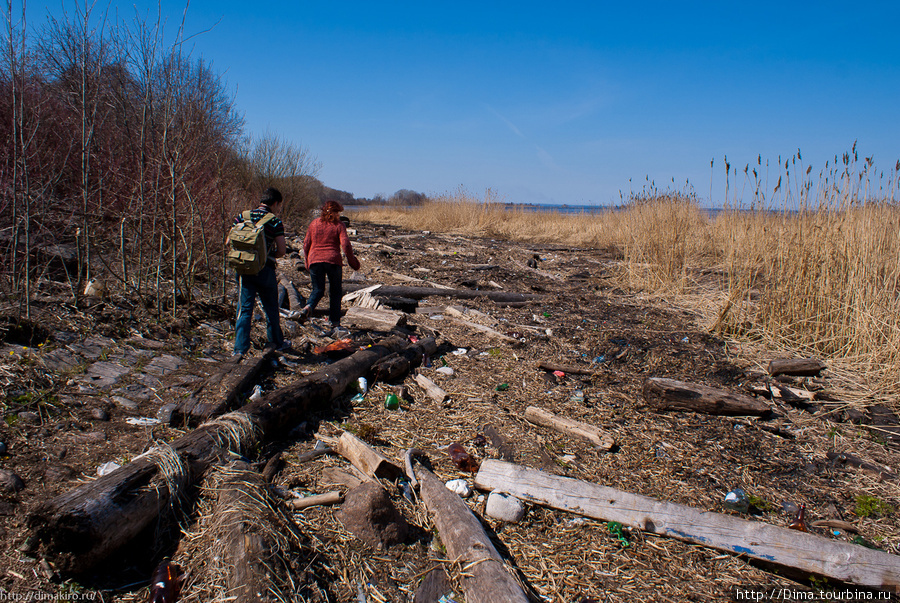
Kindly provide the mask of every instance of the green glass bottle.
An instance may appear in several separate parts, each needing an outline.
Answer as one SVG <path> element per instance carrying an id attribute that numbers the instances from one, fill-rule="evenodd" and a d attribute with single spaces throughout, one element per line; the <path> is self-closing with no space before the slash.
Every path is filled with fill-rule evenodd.
<path id="1" fill-rule="evenodd" d="M 396 394 L 391 393 L 386 396 L 385 403 L 385 408 L 389 410 L 395 410 L 399 409 L 400 405 L 400 400 Z"/>

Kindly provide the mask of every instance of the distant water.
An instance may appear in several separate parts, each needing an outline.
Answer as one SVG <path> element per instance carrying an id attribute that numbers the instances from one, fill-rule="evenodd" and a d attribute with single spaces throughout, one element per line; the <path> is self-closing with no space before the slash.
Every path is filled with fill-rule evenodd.
<path id="1" fill-rule="evenodd" d="M 542 212 L 568 214 L 584 214 L 597 215 L 612 211 L 622 210 L 623 206 L 593 205 L 521 204 L 507 203 L 499 205 L 510 211 Z M 372 205 L 345 206 L 345 211 L 363 211 L 377 207 Z M 699 207 L 712 217 L 726 210 L 718 208 Z M 796 213 L 796 210 L 779 210 L 773 209 L 768 211 L 774 213 Z M 754 212 L 759 210 L 739 209 L 732 208 L 726 211 L 741 212 Z M 398 209 L 412 209 L 416 206 L 389 206 Z"/>

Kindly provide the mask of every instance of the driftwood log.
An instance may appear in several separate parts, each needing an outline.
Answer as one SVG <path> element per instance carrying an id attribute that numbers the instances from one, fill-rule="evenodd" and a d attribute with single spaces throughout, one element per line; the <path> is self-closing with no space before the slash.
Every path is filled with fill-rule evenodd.
<path id="1" fill-rule="evenodd" d="M 150 458 L 140 457 L 115 471 L 41 503 L 28 515 L 27 523 L 32 533 L 31 550 L 54 563 L 62 573 L 79 573 L 92 567 L 155 523 L 180 493 L 171 492 L 168 484 L 160 475 L 159 465 Z M 394 337 L 362 350 L 292 384 L 264 395 L 259 400 L 249 403 L 231 415 L 235 420 L 217 420 L 203 425 L 172 442 L 170 446 L 185 467 L 185 482 L 194 484 L 213 463 L 219 462 L 223 449 L 232 446 L 250 448 L 255 431 L 258 443 L 284 436 L 311 412 L 322 409 L 360 376 L 364 375 L 377 360 L 403 349 L 408 344 L 404 339 Z M 229 436 L 239 418 L 253 426 L 241 441 L 229 443 Z"/>
<path id="2" fill-rule="evenodd" d="M 246 464 L 239 462 L 223 471 L 226 476 L 217 487 L 218 493 L 211 526 L 213 542 L 210 562 L 225 571 L 225 595 L 236 602 L 259 603 L 283 600 L 275 595 L 290 583 L 289 546 L 279 543 L 299 534 L 299 529 L 269 494 L 265 479 Z"/>
<path id="3" fill-rule="evenodd" d="M 804 359 L 779 359 L 770 361 L 768 367 L 768 371 L 771 376 L 785 375 L 798 376 L 818 376 L 821 372 L 827 368 L 826 364 L 820 360 L 812 358 Z"/>
<path id="4" fill-rule="evenodd" d="M 529 601 L 522 588 L 507 569 L 480 522 L 457 494 L 449 490 L 440 479 L 420 464 L 414 464 L 415 476 L 419 484 L 421 497 L 432 518 L 447 552 L 448 558 L 460 563 L 462 570 L 461 582 L 466 601 L 472 603 L 525 603 Z"/>
<path id="5" fill-rule="evenodd" d="M 566 365 L 544 361 L 540 361 L 537 366 L 541 369 L 550 372 L 560 371 L 567 374 L 594 375 L 598 372 L 590 368 L 572 365 Z"/>
<path id="6" fill-rule="evenodd" d="M 378 297 L 384 296 L 391 297 L 403 297 L 411 299 L 420 300 L 426 297 L 439 296 L 461 299 L 468 299 L 487 298 L 497 302 L 521 302 L 542 299 L 543 295 L 510 292 L 463 289 L 450 289 L 431 287 L 391 286 L 383 285 L 371 291 L 372 295 Z M 366 287 L 362 285 L 345 282 L 343 286 L 343 291 L 350 292 Z"/>
<path id="7" fill-rule="evenodd" d="M 444 402 L 449 396 L 449 394 L 430 379 L 420 374 L 416 374 L 414 379 L 418 385 L 424 389 L 427 395 L 439 404 Z"/>
<path id="8" fill-rule="evenodd" d="M 705 511 L 571 478 L 554 475 L 526 467 L 496 460 L 484 460 L 475 479 L 476 487 L 486 490 L 499 490 L 534 503 L 606 521 L 615 521 L 644 531 L 726 551 L 843 582 L 875 588 L 896 591 L 900 584 L 900 556 L 757 521 L 751 521 L 724 514 Z"/>
<path id="9" fill-rule="evenodd" d="M 173 425 L 196 425 L 213 417 L 220 415 L 237 406 L 240 395 L 250 387 L 264 366 L 275 354 L 274 347 L 270 346 L 259 352 L 255 352 L 240 359 L 222 361 L 216 371 L 192 392 L 191 396 L 176 406 L 168 422 Z"/>
<path id="10" fill-rule="evenodd" d="M 773 411 L 765 403 L 750 397 L 706 386 L 662 378 L 647 378 L 643 386 L 643 395 L 649 405 L 658 411 L 684 411 L 727 416 L 769 416 Z"/>
<path id="11" fill-rule="evenodd" d="M 405 376 L 413 369 L 422 364 L 424 356 L 430 356 L 436 353 L 437 349 L 436 340 L 432 337 L 421 339 L 414 344 L 397 353 L 384 358 L 375 363 L 369 372 L 370 380 L 375 381 L 392 381 Z"/>

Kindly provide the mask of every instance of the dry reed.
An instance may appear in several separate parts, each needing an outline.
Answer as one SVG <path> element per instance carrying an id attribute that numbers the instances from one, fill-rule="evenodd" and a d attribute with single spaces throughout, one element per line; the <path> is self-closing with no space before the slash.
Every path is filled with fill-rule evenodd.
<path id="1" fill-rule="evenodd" d="M 792 199 L 800 199 L 800 210 L 776 212 L 762 208 L 725 210 L 714 217 L 697 205 L 693 195 L 681 193 L 657 193 L 638 196 L 623 208 L 595 214 L 537 213 L 499 203 L 490 191 L 480 200 L 462 191 L 413 208 L 376 208 L 356 213 L 355 218 L 367 222 L 390 223 L 404 228 L 575 247 L 608 248 L 623 257 L 621 277 L 632 289 L 686 303 L 688 297 L 702 295 L 705 301 L 690 304 L 703 310 L 707 323 L 727 334 L 760 339 L 773 349 L 819 356 L 861 374 L 867 396 L 886 397 L 900 379 L 900 208 L 891 201 L 860 202 L 863 179 L 830 176 L 824 186 L 814 189 L 808 182 L 798 185 Z"/>

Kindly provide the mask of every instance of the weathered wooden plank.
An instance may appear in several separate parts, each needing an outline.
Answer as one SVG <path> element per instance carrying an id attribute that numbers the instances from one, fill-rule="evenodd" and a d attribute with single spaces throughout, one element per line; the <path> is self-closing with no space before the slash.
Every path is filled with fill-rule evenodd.
<path id="1" fill-rule="evenodd" d="M 538 407 L 528 406 L 525 412 L 525 418 L 532 423 L 553 429 L 560 432 L 587 440 L 605 451 L 611 450 L 615 445 L 615 440 L 610 434 L 592 425 L 556 415 Z"/>
<path id="2" fill-rule="evenodd" d="M 900 585 L 900 557 L 854 544 L 834 541 L 823 537 L 761 522 L 747 520 L 729 515 L 701 510 L 571 478 L 553 475 L 519 465 L 490 459 L 483 461 L 474 482 L 477 488 L 488 490 L 500 490 L 534 503 L 606 521 L 614 521 L 649 532 L 723 550 L 848 583 L 895 591 Z"/>
<path id="3" fill-rule="evenodd" d="M 504 566 L 502 559 L 479 521 L 459 496 L 450 490 L 432 473 L 421 465 L 415 464 L 415 476 L 420 486 L 421 497 L 433 520 L 449 558 L 460 562 L 463 571 L 461 581 L 465 594 L 465 600 L 470 603 L 525 603 L 529 600 L 518 583 Z"/>
<path id="4" fill-rule="evenodd" d="M 403 327 L 406 323 L 406 317 L 405 313 L 389 310 L 354 306 L 348 308 L 343 318 L 344 322 L 356 327 L 381 331 L 390 331 L 398 327 Z"/>

